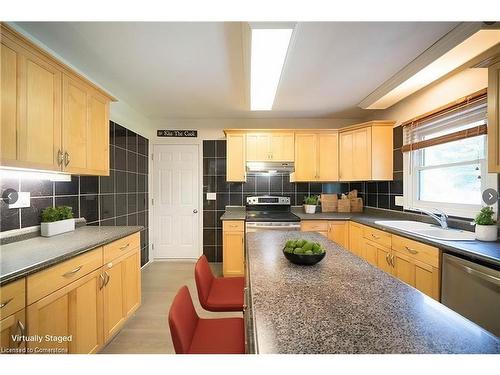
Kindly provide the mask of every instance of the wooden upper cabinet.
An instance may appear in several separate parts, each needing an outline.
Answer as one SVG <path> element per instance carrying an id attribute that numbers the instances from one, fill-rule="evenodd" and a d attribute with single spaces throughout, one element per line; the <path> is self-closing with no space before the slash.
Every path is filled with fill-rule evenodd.
<path id="1" fill-rule="evenodd" d="M 317 181 L 323 181 L 327 182 L 332 181 L 338 181 L 339 177 L 338 152 L 338 133 L 321 133 L 317 135 L 318 139 L 317 141 L 318 149 L 317 151 L 318 175 Z"/>
<path id="2" fill-rule="evenodd" d="M 1 165 L 5 166 L 94 175 L 109 175 L 109 102 L 114 99 L 16 32 L 4 24 L 0 24 L 1 44 L 1 153 Z"/>
<path id="3" fill-rule="evenodd" d="M 295 136 L 295 172 L 293 177 L 294 181 L 321 181 L 325 182 L 332 181 L 338 181 L 338 132 L 304 133 L 298 132 Z"/>
<path id="4" fill-rule="evenodd" d="M 292 179 L 296 181 L 315 181 L 317 176 L 317 135 L 314 133 L 295 133 L 295 171 Z"/>
<path id="5" fill-rule="evenodd" d="M 280 132 L 265 132 L 261 133 L 246 133 L 246 161 L 281 161 L 285 162 L 294 160 L 294 133 Z"/>
<path id="6" fill-rule="evenodd" d="M 246 182 L 246 141 L 244 133 L 226 133 L 226 180 L 233 182 Z"/>
<path id="7" fill-rule="evenodd" d="M 386 180 L 393 180 L 393 126 L 394 122 L 386 121 L 372 121 L 367 123 L 356 125 L 340 132 L 339 161 L 340 168 L 339 177 L 340 181 Z"/>
<path id="8" fill-rule="evenodd" d="M 495 63 L 488 68 L 488 93 L 487 97 L 488 103 L 487 105 L 488 109 L 488 172 L 493 173 L 500 173 L 500 61 Z"/>
<path id="9" fill-rule="evenodd" d="M 18 91 L 17 84 L 18 68 L 17 64 L 18 58 L 18 52 L 14 49 L 6 45 L 2 41 L 1 48 L 1 108 L 1 123 L 0 146 L 2 163 L 12 164 L 17 158 L 17 135 L 18 105 L 17 101 Z"/>
<path id="10" fill-rule="evenodd" d="M 63 80 L 63 147 L 64 152 L 63 159 L 63 170 L 69 173 L 80 174 L 109 175 L 109 135 L 108 116 L 108 100 L 94 91 L 93 89 L 77 78 L 64 75 Z"/>

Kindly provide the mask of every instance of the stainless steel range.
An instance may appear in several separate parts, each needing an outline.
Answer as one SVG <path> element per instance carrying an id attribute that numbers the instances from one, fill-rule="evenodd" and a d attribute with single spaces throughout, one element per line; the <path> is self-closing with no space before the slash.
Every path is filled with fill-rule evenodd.
<path id="1" fill-rule="evenodd" d="M 277 196 L 269 196 L 252 196 L 247 198 L 246 205 L 246 232 L 254 232 L 266 230 L 300 230 L 300 218 L 291 212 L 291 202 L 289 197 Z"/>

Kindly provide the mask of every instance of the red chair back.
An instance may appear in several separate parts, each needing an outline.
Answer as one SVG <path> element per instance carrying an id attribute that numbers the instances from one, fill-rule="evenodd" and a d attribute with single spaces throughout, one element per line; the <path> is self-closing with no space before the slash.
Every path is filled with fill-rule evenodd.
<path id="1" fill-rule="evenodd" d="M 178 292 L 174 299 L 169 312 L 169 317 L 168 317 L 171 335 L 175 351 L 178 354 L 185 354 L 189 351 L 197 325 L 199 318 L 196 312 L 187 286 L 183 286 Z"/>
<path id="2" fill-rule="evenodd" d="M 207 259 L 205 255 L 202 255 L 198 260 L 195 266 L 195 278 L 199 300 L 203 308 L 207 309 L 207 302 L 214 277 L 211 270 Z"/>

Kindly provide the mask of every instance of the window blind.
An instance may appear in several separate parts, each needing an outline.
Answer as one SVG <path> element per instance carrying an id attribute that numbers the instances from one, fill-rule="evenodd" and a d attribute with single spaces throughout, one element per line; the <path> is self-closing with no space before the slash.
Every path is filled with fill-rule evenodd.
<path id="1" fill-rule="evenodd" d="M 486 93 L 471 100 L 454 106 L 448 110 L 442 109 L 434 115 L 428 115 L 421 119 L 403 124 L 404 130 L 404 143 L 402 148 L 402 152 L 407 152 L 476 136 L 487 134 L 487 106 Z"/>

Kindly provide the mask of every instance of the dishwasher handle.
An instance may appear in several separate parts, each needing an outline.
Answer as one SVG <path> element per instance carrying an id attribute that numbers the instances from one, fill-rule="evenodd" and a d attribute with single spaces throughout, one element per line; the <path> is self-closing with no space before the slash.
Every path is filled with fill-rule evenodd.
<path id="1" fill-rule="evenodd" d="M 469 262 L 462 261 L 461 259 L 454 257 L 446 257 L 446 262 L 453 264 L 456 267 L 466 272 L 471 275 L 479 278 L 489 283 L 491 283 L 499 287 L 500 287 L 500 278 L 480 271 L 469 266 Z"/>

